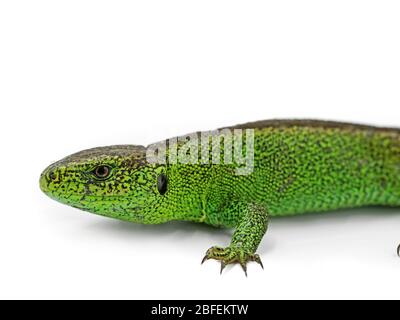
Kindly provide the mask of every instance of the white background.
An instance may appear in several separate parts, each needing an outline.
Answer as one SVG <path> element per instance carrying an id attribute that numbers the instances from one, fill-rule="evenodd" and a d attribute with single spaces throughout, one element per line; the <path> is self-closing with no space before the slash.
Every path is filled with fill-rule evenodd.
<path id="1" fill-rule="evenodd" d="M 249 278 L 245 278 L 239 267 L 228 268 L 220 277 L 218 263 L 210 261 L 201 266 L 200 261 L 208 246 L 228 244 L 231 232 L 188 223 L 173 223 L 155 226 L 142 226 L 95 216 L 54 202 L 41 193 L 38 184 L 40 172 L 51 162 L 81 149 L 110 144 L 146 144 L 180 134 L 269 118 L 316 118 L 400 126 L 400 1 L 231 1 L 20 1 L 0 2 L 0 108 L 1 112 L 0 191 L 0 298 L 306 298 L 400 298 L 400 259 L 395 256 L 395 249 L 400 240 L 400 209 L 363 209 L 317 215 L 274 219 L 259 249 L 265 266 L 264 272 L 255 264 L 249 265 Z"/>

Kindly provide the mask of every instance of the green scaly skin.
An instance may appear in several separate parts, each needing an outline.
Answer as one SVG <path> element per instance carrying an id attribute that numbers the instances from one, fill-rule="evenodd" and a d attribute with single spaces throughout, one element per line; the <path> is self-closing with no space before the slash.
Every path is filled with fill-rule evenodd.
<path id="1" fill-rule="evenodd" d="M 254 171 L 248 175 L 237 176 L 234 169 L 240 164 L 167 164 L 151 164 L 146 161 L 146 148 L 142 146 L 127 145 L 96 148 L 79 152 L 50 165 L 41 175 L 40 187 L 50 197 L 64 204 L 105 216 L 138 223 L 157 224 L 175 220 L 200 222 L 220 227 L 235 228 L 231 243 L 227 248 L 213 247 L 208 250 L 204 259 L 216 259 L 221 261 L 221 271 L 228 263 L 239 263 L 246 272 L 246 262 L 251 261 L 261 262 L 256 250 L 267 229 L 269 217 L 294 215 L 310 212 L 318 212 L 371 205 L 400 206 L 400 130 L 332 122 L 305 120 L 275 120 L 251 123 L 228 128 L 255 128 L 254 154 Z M 111 172 L 106 179 L 98 179 L 93 172 L 100 165 L 110 166 Z M 166 194 L 160 194 L 157 187 L 157 179 L 162 173 L 168 178 Z"/>

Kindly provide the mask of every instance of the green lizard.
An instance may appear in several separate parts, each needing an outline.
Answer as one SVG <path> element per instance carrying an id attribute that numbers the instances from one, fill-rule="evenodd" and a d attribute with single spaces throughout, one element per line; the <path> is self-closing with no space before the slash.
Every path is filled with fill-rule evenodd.
<path id="1" fill-rule="evenodd" d="M 48 196 L 64 204 L 105 216 L 145 224 L 158 224 L 173 220 L 200 222 L 220 227 L 235 228 L 231 242 L 227 247 L 214 246 L 208 249 L 203 260 L 214 259 L 221 261 L 221 273 L 226 264 L 239 263 L 246 273 L 246 262 L 255 261 L 262 265 L 260 258 L 256 251 L 267 229 L 270 217 L 290 215 L 372 205 L 400 206 L 400 129 L 375 127 L 344 123 L 307 120 L 272 120 L 245 124 L 218 131 L 226 133 L 214 141 L 212 136 L 202 140 L 203 149 L 196 148 L 193 142 L 188 148 L 188 136 L 148 147 L 132 145 L 101 147 L 78 152 L 51 165 L 41 174 L 40 187 Z M 236 133 L 243 129 L 242 143 L 237 144 L 240 148 L 233 160 L 232 151 L 236 145 L 229 144 L 229 132 Z M 247 153 L 254 162 L 242 172 L 244 162 L 240 160 Z M 192 160 L 200 159 L 204 161 L 176 161 L 177 157 L 191 154 Z M 194 133 L 189 138 L 203 137 L 203 133 Z"/>

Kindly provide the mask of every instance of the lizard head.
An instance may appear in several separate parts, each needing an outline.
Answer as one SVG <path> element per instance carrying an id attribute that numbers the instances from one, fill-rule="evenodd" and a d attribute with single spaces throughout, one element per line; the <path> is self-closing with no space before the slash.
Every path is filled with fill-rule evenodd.
<path id="1" fill-rule="evenodd" d="M 106 216 L 141 223 L 162 223 L 172 219 L 168 205 L 167 179 L 166 166 L 161 164 L 151 164 L 146 162 L 146 148 L 142 146 L 128 145 L 102 147 L 81 151 L 52 164 L 43 171 L 40 178 L 40 187 L 44 193 L 53 199 L 65 204 L 87 211 Z"/>

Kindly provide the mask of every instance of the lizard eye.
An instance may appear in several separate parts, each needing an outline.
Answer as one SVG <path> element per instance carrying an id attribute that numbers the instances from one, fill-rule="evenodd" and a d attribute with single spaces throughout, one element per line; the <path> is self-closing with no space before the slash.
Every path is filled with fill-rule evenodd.
<path id="1" fill-rule="evenodd" d="M 105 179 L 109 176 L 111 172 L 111 168 L 109 166 L 103 165 L 99 165 L 101 166 L 97 166 L 93 171 L 93 174 L 99 179 Z"/>
<path id="2" fill-rule="evenodd" d="M 160 194 L 163 195 L 165 194 L 167 190 L 167 186 L 168 182 L 167 178 L 165 174 L 161 174 L 158 176 L 157 183 L 157 187 Z"/>

